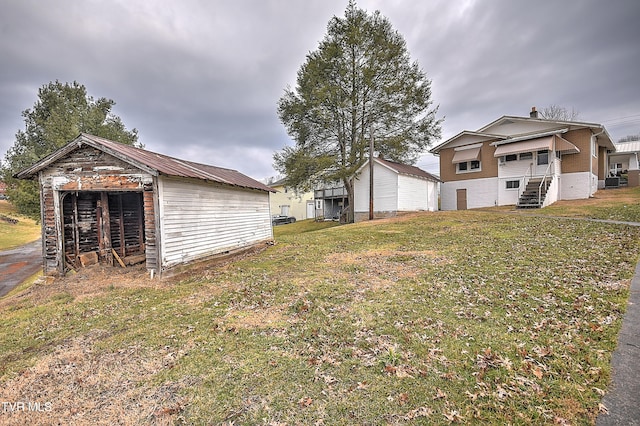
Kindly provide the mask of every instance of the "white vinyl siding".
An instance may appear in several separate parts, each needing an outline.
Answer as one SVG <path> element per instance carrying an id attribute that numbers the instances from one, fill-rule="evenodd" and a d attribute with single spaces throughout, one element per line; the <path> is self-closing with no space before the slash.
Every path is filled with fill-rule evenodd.
<path id="1" fill-rule="evenodd" d="M 502 179 L 513 178 L 508 180 L 511 180 L 517 178 L 522 178 L 525 174 L 529 174 L 536 171 L 535 167 L 532 169 L 532 160 L 520 160 L 518 161 L 514 161 L 499 163 L 498 172 L 498 177 Z"/>
<path id="2" fill-rule="evenodd" d="M 160 178 L 159 182 L 160 200 L 160 220 L 162 231 L 162 267 L 167 268 L 172 266 L 255 244 L 272 238 L 269 202 L 269 196 L 267 192 L 222 186 L 222 185 L 168 178 Z"/>
<path id="3" fill-rule="evenodd" d="M 560 197 L 557 199 L 565 200 L 582 199 L 586 199 L 595 193 L 594 184 L 597 185 L 597 176 L 587 172 L 581 172 L 577 173 L 569 173 L 561 175 L 560 186 Z"/>
<path id="4" fill-rule="evenodd" d="M 374 210 L 376 214 L 415 211 L 438 211 L 438 183 L 425 179 L 415 177 L 410 175 L 400 174 L 398 172 L 376 162 L 374 166 Z M 369 212 L 369 169 L 367 164 L 361 171 L 358 177 L 354 181 L 354 211 L 356 215 Z"/>
<path id="5" fill-rule="evenodd" d="M 442 183 L 440 187 L 441 197 L 441 210 L 457 210 L 456 201 L 457 203 L 456 193 L 457 189 L 467 189 L 467 208 L 470 209 L 484 207 L 488 207 L 497 205 L 498 195 L 498 178 L 485 178 L 481 179 L 471 179 L 460 181 L 454 181 Z"/>
<path id="6" fill-rule="evenodd" d="M 398 211 L 411 211 L 426 210 L 433 211 L 437 210 L 437 183 L 408 176 L 400 175 L 398 178 Z"/>
<path id="7" fill-rule="evenodd" d="M 387 168 L 374 163 L 374 211 L 379 212 L 392 212 L 398 210 L 398 174 Z M 354 212 L 369 212 L 369 168 L 367 164 L 362 170 L 358 178 L 354 180 Z"/>

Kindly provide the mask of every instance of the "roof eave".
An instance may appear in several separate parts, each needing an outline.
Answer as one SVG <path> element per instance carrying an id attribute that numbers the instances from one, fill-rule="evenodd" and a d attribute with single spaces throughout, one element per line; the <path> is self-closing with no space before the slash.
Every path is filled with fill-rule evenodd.
<path id="1" fill-rule="evenodd" d="M 493 142 L 489 145 L 497 146 L 506 144 L 516 142 L 533 139 L 550 136 L 557 134 L 564 133 L 568 132 L 568 127 L 563 129 L 556 129 L 551 131 L 536 133 L 527 134 L 515 137 L 508 137 L 503 140 Z"/>
<path id="2" fill-rule="evenodd" d="M 144 171 L 154 176 L 158 176 L 161 173 L 156 169 L 145 164 L 135 160 L 128 156 L 117 151 L 113 150 L 106 146 L 96 141 L 93 141 L 90 136 L 85 134 L 81 134 L 82 142 L 94 148 L 104 152 L 118 159 Z M 81 145 L 77 146 L 80 147 Z"/>
<path id="3" fill-rule="evenodd" d="M 453 142 L 463 136 L 476 136 L 488 139 L 503 139 L 507 138 L 503 135 L 498 135 L 489 133 L 485 133 L 480 131 L 471 131 L 465 130 L 448 139 L 442 143 L 428 151 L 434 155 L 438 155 L 440 150 L 441 150 L 447 145 Z"/>

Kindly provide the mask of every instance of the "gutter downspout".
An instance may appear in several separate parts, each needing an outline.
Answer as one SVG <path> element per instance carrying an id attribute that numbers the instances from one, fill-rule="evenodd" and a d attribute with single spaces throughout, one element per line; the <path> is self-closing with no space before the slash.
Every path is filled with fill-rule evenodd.
<path id="1" fill-rule="evenodd" d="M 593 193 L 595 193 L 595 190 L 592 194 L 592 186 L 591 182 L 593 174 L 593 168 L 594 146 L 594 142 L 596 142 L 599 135 L 603 134 L 606 130 L 604 126 L 600 126 L 601 131 L 598 133 L 592 134 L 590 140 L 590 159 L 589 157 L 590 165 L 590 180 L 589 197 L 593 196 Z M 597 185 L 596 183 L 596 187 L 597 189 Z"/>

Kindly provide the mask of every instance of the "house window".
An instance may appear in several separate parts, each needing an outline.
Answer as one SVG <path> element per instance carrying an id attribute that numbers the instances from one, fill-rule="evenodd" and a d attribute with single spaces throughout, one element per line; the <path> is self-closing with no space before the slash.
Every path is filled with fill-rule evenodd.
<path id="1" fill-rule="evenodd" d="M 592 138 L 592 153 L 593 157 L 597 158 L 598 156 L 598 146 L 597 142 L 595 138 Z"/>
<path id="2" fill-rule="evenodd" d="M 520 185 L 520 181 L 518 180 L 509 180 L 511 181 L 506 181 L 506 189 L 518 189 Z"/>
<path id="3" fill-rule="evenodd" d="M 457 173 L 465 173 L 470 172 L 481 171 L 481 165 L 480 161 L 476 160 L 471 161 L 467 162 L 462 162 L 457 164 Z"/>
<path id="4" fill-rule="evenodd" d="M 521 153 L 519 156 L 520 160 L 531 160 L 533 157 L 533 153 L 531 152 L 524 152 L 526 153 Z"/>
<path id="5" fill-rule="evenodd" d="M 317 199 L 315 200 L 316 206 L 316 210 L 321 210 L 322 208 L 322 201 L 321 199 Z"/>
<path id="6" fill-rule="evenodd" d="M 548 164 L 549 160 L 549 154 L 548 150 L 537 151 L 537 164 L 540 165 L 544 165 Z"/>
<path id="7" fill-rule="evenodd" d="M 505 156 L 505 161 L 507 162 L 512 161 L 516 161 L 518 158 L 517 154 L 509 154 Z"/>

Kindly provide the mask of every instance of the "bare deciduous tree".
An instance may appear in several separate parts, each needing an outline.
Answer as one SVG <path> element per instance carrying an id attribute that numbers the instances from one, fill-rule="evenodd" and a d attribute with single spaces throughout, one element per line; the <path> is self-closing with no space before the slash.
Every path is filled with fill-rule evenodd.
<path id="1" fill-rule="evenodd" d="M 580 113 L 572 107 L 570 111 L 565 107 L 553 104 L 541 109 L 540 114 L 541 118 L 545 119 L 563 121 L 578 121 Z"/>

